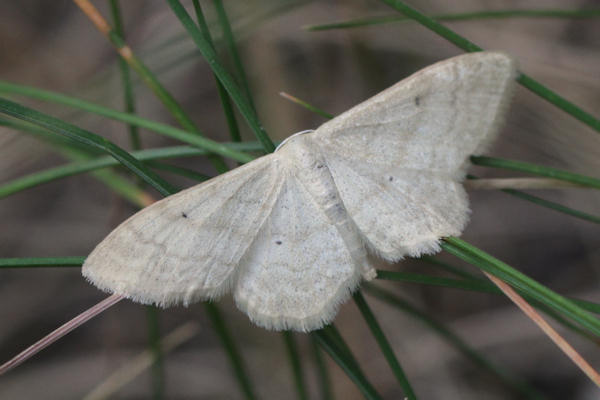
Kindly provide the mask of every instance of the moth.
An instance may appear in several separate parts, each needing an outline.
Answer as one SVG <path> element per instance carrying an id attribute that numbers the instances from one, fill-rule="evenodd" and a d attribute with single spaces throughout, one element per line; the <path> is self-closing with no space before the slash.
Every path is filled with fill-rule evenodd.
<path id="1" fill-rule="evenodd" d="M 357 289 L 361 279 L 372 280 L 376 275 L 369 253 L 390 262 L 439 251 L 441 237 L 461 234 L 469 218 L 468 198 L 461 184 L 469 164 L 468 157 L 485 151 L 496 135 L 506 113 L 515 78 L 515 64 L 511 57 L 499 52 L 480 52 L 456 57 L 431 65 L 327 122 L 314 131 L 290 137 L 273 153 L 259 158 L 229 172 L 155 203 L 129 218 L 108 235 L 91 253 L 83 265 L 83 275 L 100 289 L 121 295 L 141 303 L 168 306 L 218 298 L 231 291 L 237 305 L 255 324 L 269 329 L 307 331 L 320 328 L 333 319 L 339 306 Z"/>

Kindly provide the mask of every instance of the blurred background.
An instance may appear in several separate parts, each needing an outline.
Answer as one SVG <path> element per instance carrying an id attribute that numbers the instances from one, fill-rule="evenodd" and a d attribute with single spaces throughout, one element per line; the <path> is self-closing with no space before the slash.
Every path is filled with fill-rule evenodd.
<path id="1" fill-rule="evenodd" d="M 415 22 L 407 21 L 345 30 L 307 31 L 305 26 L 395 13 L 380 1 L 298 1 L 250 0 L 225 2 L 261 121 L 272 138 L 278 141 L 299 130 L 315 128 L 326 120 L 278 95 L 283 90 L 335 115 L 430 64 L 463 52 Z M 0 80 L 68 94 L 113 108 L 123 110 L 123 96 L 115 51 L 72 1 L 25 0 L 0 3 Z M 600 233 L 597 225 L 545 209 L 497 191 L 470 192 L 472 217 L 463 238 L 562 294 L 599 302 Z M 404 283 L 383 285 L 445 324 L 474 348 L 551 399 L 598 399 L 598 390 L 506 297 Z M 0 257 L 85 256 L 115 226 L 137 210 L 88 174 L 53 182 L 0 199 Z M 520 69 L 596 116 L 600 107 L 600 27 L 599 18 L 510 18 L 445 22 L 447 26 L 486 49 L 498 49 L 515 56 Z M 147 308 L 124 300 L 0 379 L 0 399 L 72 399 L 85 397 L 117 369 L 148 348 Z M 127 43 L 169 89 L 209 138 L 226 142 L 230 139 L 212 74 L 165 1 L 128 0 L 120 2 Z M 498 379 L 463 356 L 418 320 L 372 297 L 367 297 L 420 399 L 516 399 L 520 397 Z M 78 267 L 0 270 L 0 362 L 5 360 L 106 296 L 83 280 Z M 547 165 L 600 177 L 600 134 L 519 86 L 506 124 L 491 155 Z M 242 399 L 224 351 L 200 303 L 187 308 L 174 308 L 159 312 L 161 337 L 191 322 L 179 346 L 165 356 L 165 399 Z M 260 399 L 295 398 L 292 374 L 282 335 L 254 327 L 226 295 L 219 304 L 240 348 Z M 401 398 L 401 391 L 354 303 L 345 303 L 335 321 L 368 377 L 385 399 Z M 0 126 L 0 183 L 63 163 L 67 161 L 42 139 Z M 599 1 L 460 1 L 426 0 L 412 3 L 428 15 L 513 9 L 600 8 Z M 126 125 L 59 105 L 14 96 L 15 100 L 111 139 L 122 147 L 130 148 Z M 584 189 L 538 190 L 534 194 L 596 215 L 600 213 L 599 194 Z M 137 113 L 149 119 L 177 125 L 150 91 L 133 75 Z M 152 374 L 148 368 L 109 397 L 119 399 L 143 399 L 152 397 Z M 297 335 L 310 398 L 319 398 L 314 352 L 307 335 Z M 363 397 L 338 366 L 325 355 L 336 399 L 357 399 Z M 559 329 L 593 366 L 600 367 L 599 349 L 571 332 Z M 222 42 L 212 2 L 202 1 L 204 11 L 226 65 L 232 65 Z M 381 265 L 385 269 L 439 274 L 438 270 L 421 261 L 407 260 L 395 266 Z M 177 164 L 211 176 L 216 173 L 203 156 L 181 161 Z M 173 141 L 141 129 L 143 148 L 177 144 Z M 510 172 L 473 167 L 472 172 L 480 176 L 518 176 Z M 164 173 L 167 180 L 184 188 L 196 182 Z M 104 16 L 111 20 L 107 1 L 94 1 Z M 256 140 L 238 115 L 244 140 Z M 460 262 L 444 253 L 441 257 L 459 266 Z"/>

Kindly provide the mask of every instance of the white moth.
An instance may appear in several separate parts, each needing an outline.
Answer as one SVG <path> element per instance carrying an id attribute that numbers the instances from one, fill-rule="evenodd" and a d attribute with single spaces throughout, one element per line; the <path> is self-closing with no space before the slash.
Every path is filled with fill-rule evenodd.
<path id="1" fill-rule="evenodd" d="M 232 290 L 236 304 L 257 324 L 268 329 L 309 331 L 323 326 L 332 320 L 340 303 L 345 302 L 362 279 L 371 280 L 377 275 L 367 256 L 368 250 L 388 261 L 438 252 L 440 238 L 461 233 L 468 219 L 468 200 L 462 185 L 470 154 L 481 154 L 493 140 L 506 111 L 515 76 L 514 61 L 504 53 L 482 52 L 451 58 L 422 70 L 326 123 L 311 133 L 293 136 L 275 152 L 147 207 L 122 223 L 95 248 L 83 265 L 83 275 L 100 289 L 118 294 L 142 303 L 164 306 L 216 298 Z"/>

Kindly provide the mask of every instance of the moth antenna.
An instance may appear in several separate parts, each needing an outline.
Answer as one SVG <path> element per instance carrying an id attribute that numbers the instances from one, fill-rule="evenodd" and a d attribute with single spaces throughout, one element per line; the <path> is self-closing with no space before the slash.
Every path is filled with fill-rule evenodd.
<path id="1" fill-rule="evenodd" d="M 44 337 L 5 363 L 0 366 L 0 375 L 2 375 L 25 361 L 62 337 L 123 299 L 122 295 L 113 294 L 100 302 L 81 313 Z"/>

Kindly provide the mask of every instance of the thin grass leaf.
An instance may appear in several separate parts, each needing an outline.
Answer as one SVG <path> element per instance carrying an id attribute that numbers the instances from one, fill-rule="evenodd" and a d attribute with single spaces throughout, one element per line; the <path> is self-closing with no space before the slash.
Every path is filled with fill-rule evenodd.
<path id="1" fill-rule="evenodd" d="M 106 21 L 95 7 L 87 0 L 73 0 L 95 25 L 101 33 L 106 36 L 116 49 L 118 53 L 141 78 L 180 124 L 184 128 L 197 134 L 203 137 L 202 133 L 171 94 L 161 85 L 155 76 L 135 55 L 132 50 L 128 47 L 123 39 Z M 212 154 L 209 158 L 217 170 L 222 173 L 228 170 L 227 166 L 221 158 Z"/>
<path id="2" fill-rule="evenodd" d="M 29 188 L 71 176 L 108 167 L 117 166 L 121 164 L 111 156 L 103 156 L 85 161 L 80 161 L 63 165 L 56 167 L 47 169 L 17 178 L 0 186 L 0 199 Z M 209 153 L 204 150 L 186 146 L 175 146 L 155 149 L 149 149 L 131 152 L 132 156 L 141 161 L 146 161 L 146 164 L 152 167 L 176 173 L 200 181 L 209 177 L 190 171 L 184 174 L 183 168 L 161 164 L 155 164 L 148 162 L 150 160 L 189 157 L 206 155 Z M 258 142 L 246 142 L 237 147 L 241 150 L 258 150 L 262 148 Z"/>
<path id="3" fill-rule="evenodd" d="M 156 161 L 149 161 L 145 164 L 154 169 L 169 172 L 176 175 L 185 177 L 196 181 L 201 182 L 206 181 L 212 177 L 199 173 L 191 169 L 177 166 Z"/>
<path id="4" fill-rule="evenodd" d="M 562 170 L 555 168 L 518 161 L 484 156 L 471 156 L 470 158 L 472 163 L 476 165 L 495 168 L 524 172 L 535 175 L 547 177 L 555 179 L 562 180 L 590 187 L 600 189 L 600 179 L 595 178 Z"/>
<path id="5" fill-rule="evenodd" d="M 313 335 L 310 335 L 310 341 L 313 352 L 316 367 L 320 393 L 320 400 L 334 400 L 331 384 L 330 377 L 326 363 L 322 355 L 321 350 L 318 343 L 316 339 Z"/>
<path id="6" fill-rule="evenodd" d="M 247 99 L 254 112 L 256 113 L 256 109 L 249 86 L 247 75 L 243 66 L 236 44 L 233 31 L 231 28 L 225 8 L 221 0 L 213 0 L 213 4 L 215 8 L 220 26 L 223 33 L 223 38 L 233 61 L 234 67 L 238 80 Z"/>
<path id="7" fill-rule="evenodd" d="M 454 237 L 448 237 L 443 240 L 441 244 L 442 248 L 452 254 L 503 280 L 518 289 L 524 294 L 534 299 L 563 314 L 565 317 L 577 322 L 596 336 L 600 336 L 600 319 L 596 318 L 572 301 L 554 292 L 525 275 L 499 260 L 462 240 Z"/>
<path id="8" fill-rule="evenodd" d="M 62 121 L 16 103 L 0 98 L 0 112 L 37 125 L 47 129 L 56 134 L 62 135 L 74 141 L 81 143 L 90 147 L 102 150 L 109 154 L 162 194 L 166 196 L 176 192 L 175 188 L 134 158 L 128 153 L 108 140 L 102 137 Z"/>
<path id="9" fill-rule="evenodd" d="M 100 152 L 99 150 L 91 151 L 87 147 L 51 133 L 44 129 L 23 121 L 0 119 L 0 126 L 4 126 L 36 135 L 50 144 L 61 155 L 78 163 L 84 163 Z M 134 205 L 142 207 L 146 206 L 152 202 L 151 198 L 146 192 L 122 177 L 109 171 L 93 171 L 92 176 L 116 192 Z M 40 180 L 53 179 L 52 173 L 48 175 L 43 171 L 39 173 L 30 175 L 10 181 L 0 186 L 0 198 L 4 197 L 24 189 L 37 185 Z M 115 165 L 119 163 L 111 157 L 107 157 L 114 161 Z"/>
<path id="10" fill-rule="evenodd" d="M 463 278 L 472 279 L 478 279 L 478 277 L 470 273 L 448 263 L 440 260 L 432 256 L 425 255 L 415 260 L 430 264 L 449 272 L 455 275 Z"/>
<path id="11" fill-rule="evenodd" d="M 490 372 L 503 382 L 503 383 L 531 399 L 543 399 L 544 397 L 533 388 L 506 370 L 496 365 L 470 346 L 443 324 L 430 317 L 427 313 L 410 304 L 409 302 L 375 285 L 369 283 L 364 285 L 365 290 L 368 294 L 372 295 L 401 310 L 407 314 L 420 321 L 426 325 L 478 366 Z"/>
<path id="12" fill-rule="evenodd" d="M 125 113 L 72 97 L 48 91 L 40 90 L 36 88 L 13 84 L 0 81 L 0 92 L 18 94 L 23 95 L 41 100 L 53 102 L 84 110 L 116 120 L 142 127 L 172 138 L 195 146 L 206 150 L 213 153 L 222 155 L 244 163 L 253 160 L 253 156 L 234 150 L 218 142 L 191 133 L 187 131 L 139 117 L 131 114 Z"/>
<path id="13" fill-rule="evenodd" d="M 284 341 L 292 371 L 297 398 L 301 400 L 307 400 L 308 396 L 304 378 L 298 349 L 292 331 L 283 331 L 281 334 Z"/>
<path id="14" fill-rule="evenodd" d="M 146 312 L 147 329 L 148 333 L 149 348 L 153 356 L 152 371 L 152 398 L 156 400 L 164 399 L 165 395 L 165 381 L 164 360 L 163 351 L 161 347 L 160 329 L 159 322 L 159 309 L 154 306 L 145 306 Z"/>
<path id="15" fill-rule="evenodd" d="M 467 279 L 460 279 L 460 280 L 449 278 L 429 276 L 428 275 L 395 271 L 377 270 L 377 278 L 383 280 L 397 281 L 411 283 L 415 283 L 458 289 L 498 294 L 499 292 L 495 286 L 483 281 Z"/>
<path id="16" fill-rule="evenodd" d="M 123 93 L 126 113 L 135 114 L 135 108 L 133 90 L 128 66 L 126 61 L 120 56 L 118 60 L 123 89 Z M 118 2 L 118 0 L 109 0 L 110 7 L 115 31 L 120 37 L 125 38 L 120 9 Z M 141 147 L 141 142 L 137 126 L 129 124 L 128 128 L 130 136 L 131 145 L 134 150 L 139 150 Z"/>
<path id="17" fill-rule="evenodd" d="M 355 302 L 379 346 L 381 351 L 384 356 L 397 380 L 400 384 L 407 399 L 412 400 L 416 400 L 417 398 L 402 368 L 393 351 L 393 350 L 381 328 L 360 291 L 356 291 L 353 297 Z"/>
<path id="18" fill-rule="evenodd" d="M 230 134 L 231 140 L 235 142 L 240 142 L 241 138 L 239 129 L 233 108 L 228 94 L 222 83 L 219 80 L 213 72 L 216 83 L 217 89 L 221 102 Z M 199 27 L 207 42 L 216 54 L 215 46 L 203 13 L 199 0 L 193 0 L 193 4 L 198 22 Z"/>
<path id="19" fill-rule="evenodd" d="M 504 189 L 501 191 L 524 200 L 529 201 L 540 206 L 550 209 L 593 223 L 600 224 L 600 216 L 593 215 L 585 212 L 568 207 L 558 203 L 547 200 L 541 198 L 518 190 L 510 189 Z"/>
<path id="20" fill-rule="evenodd" d="M 529 194 L 520 190 L 510 189 L 501 189 L 501 191 L 513 196 L 533 203 L 540 206 L 571 216 L 593 223 L 600 223 L 600 216 L 593 215 L 588 213 L 565 206 L 561 204 L 540 198 L 540 197 Z M 467 179 L 479 179 L 472 175 L 467 175 Z"/>
<path id="21" fill-rule="evenodd" d="M 199 50 L 215 74 L 219 79 L 227 91 L 259 141 L 263 144 L 264 150 L 269 153 L 274 151 L 275 147 L 273 143 L 264 130 L 250 104 L 241 91 L 231 76 L 221 64 L 218 60 L 215 52 L 206 40 L 185 9 L 178 0 L 167 0 L 171 8 L 198 47 Z"/>
<path id="22" fill-rule="evenodd" d="M 226 352 L 233 368 L 236 379 L 246 400 L 253 400 L 257 398 L 243 362 L 243 360 L 218 308 L 214 303 L 208 302 L 204 302 L 206 312 L 213 325 Z"/>
<path id="23" fill-rule="evenodd" d="M 0 268 L 24 268 L 57 267 L 81 267 L 86 257 L 76 256 L 69 256 L 67 257 L 36 257 L 14 258 L 0 258 Z"/>
<path id="24" fill-rule="evenodd" d="M 446 27 L 442 25 L 399 0 L 381 0 L 381 1 L 431 30 L 465 51 L 471 52 L 482 51 L 483 49 L 475 44 Z M 594 117 L 590 114 L 544 86 L 530 77 L 521 73 L 517 79 L 520 84 L 546 100 L 592 128 L 600 133 L 600 120 Z"/>
<path id="25" fill-rule="evenodd" d="M 321 329 L 311 333 L 321 347 L 342 369 L 354 383 L 367 400 L 378 400 L 382 399 L 370 382 L 366 378 L 356 363 L 347 358 L 347 351 L 339 347 L 339 343 L 337 339 L 331 337 L 327 329 Z"/>
<path id="26" fill-rule="evenodd" d="M 461 21 L 476 20 L 497 19 L 520 18 L 593 18 L 600 16 L 600 10 L 594 9 L 580 10 L 544 9 L 538 9 L 534 10 L 510 10 L 482 11 L 434 15 L 431 18 L 437 21 Z M 354 28 L 377 25 L 396 22 L 404 22 L 410 20 L 407 16 L 386 15 L 355 19 L 334 23 L 315 25 L 308 25 L 303 28 L 309 31 L 317 31 Z"/>

